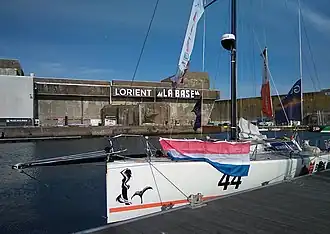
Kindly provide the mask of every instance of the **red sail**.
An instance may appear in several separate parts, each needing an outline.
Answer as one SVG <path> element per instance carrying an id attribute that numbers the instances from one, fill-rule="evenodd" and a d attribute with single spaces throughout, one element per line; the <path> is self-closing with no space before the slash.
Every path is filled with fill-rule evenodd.
<path id="1" fill-rule="evenodd" d="M 261 90 L 262 104 L 262 111 L 264 115 L 270 118 L 273 118 L 273 111 L 272 100 L 270 90 L 270 85 L 268 75 L 268 61 L 267 48 L 265 48 L 262 54 L 263 59 L 264 63 L 263 76 L 263 81 Z"/>

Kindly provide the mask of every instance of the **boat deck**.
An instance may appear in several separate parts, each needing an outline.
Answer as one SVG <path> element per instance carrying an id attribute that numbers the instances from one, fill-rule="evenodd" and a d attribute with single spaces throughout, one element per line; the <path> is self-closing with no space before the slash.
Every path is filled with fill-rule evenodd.
<path id="1" fill-rule="evenodd" d="M 288 152 L 270 151 L 269 152 L 265 152 L 254 154 L 250 154 L 250 160 L 253 161 L 275 160 L 282 160 L 287 159 L 290 157 Z M 152 156 L 149 160 L 146 155 L 145 157 L 134 157 L 132 158 L 128 157 L 124 160 L 115 160 L 114 164 L 115 163 L 122 164 L 132 161 L 130 162 L 139 163 L 143 163 L 147 162 L 151 159 L 151 162 L 171 162 L 175 161 L 166 156 L 162 157 L 156 157 Z M 290 158 L 295 159 L 308 158 L 313 156 L 313 155 L 309 153 L 305 153 L 307 154 L 292 154 Z M 318 155 L 319 157 L 323 156 L 327 156 L 330 155 L 330 152 L 324 151 Z M 184 161 L 177 161 L 178 163 L 182 163 Z"/>
<path id="2" fill-rule="evenodd" d="M 189 233 L 206 233 L 210 234 L 214 233 L 287 233 L 330 233 L 330 171 L 327 170 L 313 175 L 302 176 L 290 181 L 274 185 L 266 186 L 259 189 L 225 197 L 212 201 L 208 202 L 206 206 L 195 209 L 188 207 L 174 209 L 167 212 L 116 224 L 111 224 L 98 228 L 85 231 L 80 233 L 108 234 L 109 233 L 145 233 L 163 233 L 169 234 L 176 233 L 180 234 Z"/>

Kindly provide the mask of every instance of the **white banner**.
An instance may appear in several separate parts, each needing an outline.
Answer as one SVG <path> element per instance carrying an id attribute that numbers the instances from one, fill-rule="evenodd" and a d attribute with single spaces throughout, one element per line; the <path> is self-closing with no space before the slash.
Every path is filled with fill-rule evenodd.
<path id="1" fill-rule="evenodd" d="M 185 72 L 188 67 L 189 62 L 192 51 L 194 46 L 197 24 L 199 20 L 202 16 L 204 12 L 204 6 L 203 1 L 205 0 L 194 0 L 186 33 L 180 57 L 178 66 L 178 70 L 176 74 L 172 79 L 173 82 L 177 84 L 178 83 L 183 81 L 181 79 Z"/>

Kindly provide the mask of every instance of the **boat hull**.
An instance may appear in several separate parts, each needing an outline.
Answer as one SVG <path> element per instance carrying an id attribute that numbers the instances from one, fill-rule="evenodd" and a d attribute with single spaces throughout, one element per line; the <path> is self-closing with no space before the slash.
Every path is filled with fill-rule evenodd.
<path id="1" fill-rule="evenodd" d="M 202 127 L 202 132 L 206 134 L 218 133 L 227 131 L 227 128 L 219 126 L 207 125 L 203 126 Z"/>
<path id="2" fill-rule="evenodd" d="M 265 160 L 251 161 L 250 170 L 248 176 L 239 178 L 231 177 L 223 174 L 206 162 L 182 162 L 168 161 L 142 162 L 123 161 L 107 163 L 107 173 L 106 178 L 108 223 L 126 220 L 146 215 L 189 204 L 187 198 L 190 195 L 202 194 L 204 200 L 216 198 L 230 194 L 260 187 L 266 185 L 282 181 L 288 177 L 296 177 L 300 175 L 304 165 L 306 165 L 305 169 L 310 167 L 314 170 L 322 159 L 326 164 L 330 158 L 329 154 L 321 157 L 311 157 L 288 159 Z"/>
<path id="3" fill-rule="evenodd" d="M 310 132 L 315 132 L 326 133 L 330 133 L 330 126 L 311 126 L 309 129 Z"/>
<path id="4" fill-rule="evenodd" d="M 325 126 L 321 129 L 321 133 L 330 133 L 330 126 Z"/>

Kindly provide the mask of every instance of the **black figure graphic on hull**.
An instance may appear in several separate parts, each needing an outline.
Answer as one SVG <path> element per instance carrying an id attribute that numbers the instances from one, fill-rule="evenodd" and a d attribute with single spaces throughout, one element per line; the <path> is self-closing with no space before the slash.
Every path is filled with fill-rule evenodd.
<path id="1" fill-rule="evenodd" d="M 128 200 L 128 191 L 130 187 L 130 185 L 126 183 L 132 178 L 132 171 L 129 169 L 127 168 L 120 172 L 123 177 L 121 185 L 121 194 L 118 195 L 116 199 L 116 201 L 120 203 L 124 203 L 126 205 L 131 205 L 132 203 L 132 202 Z M 146 186 L 145 188 L 139 191 L 136 191 L 131 198 L 131 201 L 135 195 L 140 197 L 141 205 L 143 202 L 143 197 L 144 193 L 148 190 L 152 190 L 154 189 L 150 186 Z"/>
<path id="2" fill-rule="evenodd" d="M 127 168 L 120 172 L 122 175 L 123 176 L 121 188 L 122 192 L 116 199 L 117 202 L 121 203 L 125 203 L 126 205 L 130 205 L 131 203 L 132 202 L 128 201 L 128 190 L 130 187 L 131 186 L 126 183 L 131 179 L 132 175 L 132 173 L 130 169 Z"/>
<path id="3" fill-rule="evenodd" d="M 143 201 L 143 195 L 147 190 L 151 189 L 152 191 L 152 187 L 148 186 L 146 187 L 140 191 L 136 191 L 131 198 L 132 200 L 133 198 L 133 197 L 137 195 L 138 196 L 140 197 L 141 203 L 142 205 Z"/>

